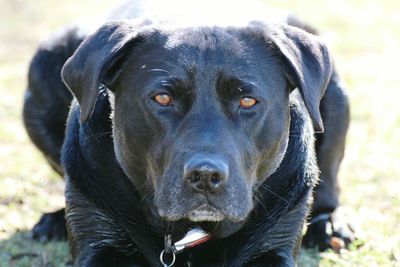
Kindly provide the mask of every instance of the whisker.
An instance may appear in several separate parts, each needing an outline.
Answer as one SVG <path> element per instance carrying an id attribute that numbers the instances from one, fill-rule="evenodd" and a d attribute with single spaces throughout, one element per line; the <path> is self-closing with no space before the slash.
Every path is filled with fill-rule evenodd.
<path id="1" fill-rule="evenodd" d="M 84 142 L 87 143 L 93 141 L 93 140 L 107 135 L 112 134 L 112 131 L 108 131 L 106 132 L 102 132 L 90 135 L 87 137 L 85 137 Z"/>
<path id="2" fill-rule="evenodd" d="M 253 196 L 258 203 L 262 206 L 265 211 L 268 211 L 266 207 L 263 203 L 261 199 L 258 199 L 260 198 L 256 195 L 260 192 L 256 191 Z"/>
<path id="3" fill-rule="evenodd" d="M 262 187 L 264 189 L 265 189 L 272 194 L 277 197 L 281 200 L 287 203 L 289 201 L 287 200 L 271 190 L 271 189 L 268 185 L 262 184 L 259 186 Z"/>

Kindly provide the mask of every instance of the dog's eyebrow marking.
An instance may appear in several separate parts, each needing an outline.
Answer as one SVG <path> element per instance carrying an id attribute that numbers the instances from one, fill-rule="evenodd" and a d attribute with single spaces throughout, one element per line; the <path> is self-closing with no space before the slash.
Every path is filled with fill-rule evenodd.
<path id="1" fill-rule="evenodd" d="M 238 79 L 237 81 L 241 85 L 237 86 L 237 90 L 238 90 L 242 93 L 246 93 L 252 89 L 253 89 L 257 88 L 257 84 L 253 82 L 247 81 L 243 81 L 240 79 Z"/>
<path id="2" fill-rule="evenodd" d="M 257 87 L 257 84 L 254 82 L 248 81 L 244 81 L 240 80 L 242 84 L 242 86 L 255 87 Z"/>
<path id="3" fill-rule="evenodd" d="M 160 83 L 163 87 L 173 87 L 173 82 L 165 80 L 161 80 Z"/>
<path id="4" fill-rule="evenodd" d="M 176 88 L 183 88 L 185 83 L 177 78 L 178 77 L 173 76 L 169 76 L 169 77 L 159 81 L 161 85 L 165 87 Z"/>
<path id="5" fill-rule="evenodd" d="M 148 70 L 148 72 L 163 72 L 169 74 L 171 73 L 167 71 L 167 70 L 155 68 L 155 69 Z"/>
<path id="6" fill-rule="evenodd" d="M 247 84 L 252 86 L 257 87 L 257 84 L 254 82 L 249 81 L 245 81 L 244 84 Z"/>

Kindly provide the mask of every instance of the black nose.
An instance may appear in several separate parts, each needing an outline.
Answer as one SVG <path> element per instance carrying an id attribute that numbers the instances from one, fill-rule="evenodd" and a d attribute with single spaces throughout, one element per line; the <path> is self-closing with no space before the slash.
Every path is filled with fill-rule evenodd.
<path id="1" fill-rule="evenodd" d="M 215 192 L 220 190 L 223 188 L 227 181 L 229 173 L 229 169 L 227 163 L 222 159 L 218 157 L 214 157 L 202 155 L 196 155 L 189 159 L 189 161 L 185 164 L 184 169 L 184 178 L 187 182 L 190 187 L 198 191 L 206 191 Z"/>

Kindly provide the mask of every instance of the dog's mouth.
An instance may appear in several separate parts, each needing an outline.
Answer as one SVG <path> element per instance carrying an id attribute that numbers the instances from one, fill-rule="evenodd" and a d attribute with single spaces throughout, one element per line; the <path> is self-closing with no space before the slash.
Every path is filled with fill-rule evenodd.
<path id="1" fill-rule="evenodd" d="M 158 214 L 166 221 L 171 222 L 175 222 L 183 220 L 199 223 L 200 222 L 214 222 L 216 223 L 224 221 L 230 221 L 234 223 L 239 223 L 245 220 L 246 216 L 239 216 L 235 213 L 231 213 L 222 210 L 209 204 L 202 204 L 194 208 L 191 208 L 190 210 L 180 214 L 178 213 L 172 212 L 168 210 L 160 209 L 158 210 Z"/>
<path id="2" fill-rule="evenodd" d="M 204 204 L 200 206 L 195 208 L 188 212 L 187 217 L 190 221 L 195 222 L 219 222 L 226 218 L 225 217 L 222 213 L 222 212 L 215 208 L 207 204 Z"/>
<path id="3" fill-rule="evenodd" d="M 177 216 L 170 217 L 168 216 L 163 216 L 163 219 L 167 222 L 172 223 L 173 227 L 174 237 L 181 237 L 186 233 L 188 229 L 200 228 L 214 237 L 223 238 L 228 236 L 235 232 L 242 227 L 244 221 L 242 220 L 233 219 L 229 216 L 225 214 L 219 209 L 215 207 L 208 204 L 203 203 L 187 212 L 182 216 L 177 217 Z"/>

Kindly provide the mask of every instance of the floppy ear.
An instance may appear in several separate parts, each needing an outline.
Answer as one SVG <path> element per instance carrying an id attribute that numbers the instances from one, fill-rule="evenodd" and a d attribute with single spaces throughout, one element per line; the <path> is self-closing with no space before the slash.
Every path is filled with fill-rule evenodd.
<path id="1" fill-rule="evenodd" d="M 278 53 L 283 61 L 286 75 L 291 89 L 298 88 L 301 94 L 311 118 L 316 132 L 324 132 L 323 123 L 319 109 L 320 101 L 324 94 L 332 72 L 332 62 L 327 47 L 319 41 L 317 37 L 297 28 L 285 25 L 270 30 L 267 37 L 269 42 L 278 49 Z"/>
<path id="2" fill-rule="evenodd" d="M 102 85 L 108 86 L 117 79 L 119 67 L 127 53 L 134 43 L 140 41 L 137 37 L 137 28 L 134 26 L 125 22 L 111 22 L 103 26 L 85 40 L 78 48 L 73 55 L 67 60 L 62 69 L 61 74 L 63 81 L 76 98 L 80 107 L 80 121 L 84 122 L 89 119 L 94 108 L 97 97 L 101 89 Z"/>

